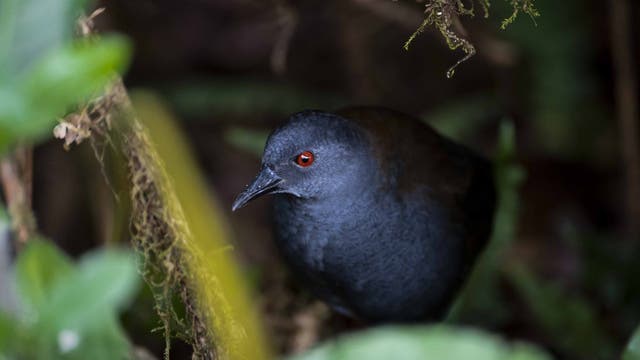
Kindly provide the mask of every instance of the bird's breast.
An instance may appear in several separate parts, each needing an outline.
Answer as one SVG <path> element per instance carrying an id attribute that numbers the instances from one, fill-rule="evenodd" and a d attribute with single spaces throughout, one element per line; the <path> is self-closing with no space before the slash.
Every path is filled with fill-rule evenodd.
<path id="1" fill-rule="evenodd" d="M 439 308 L 455 286 L 461 270 L 462 253 L 459 239 L 449 239 L 438 222 L 445 218 L 438 212 L 421 203 L 400 204 L 389 201 L 378 203 L 364 203 L 356 210 L 349 206 L 322 204 L 310 206 L 297 199 L 284 196 L 275 200 L 275 219 L 277 243 L 284 257 L 304 283 L 315 293 L 336 308 L 347 308 L 366 318 L 382 318 L 419 317 L 422 312 Z"/>

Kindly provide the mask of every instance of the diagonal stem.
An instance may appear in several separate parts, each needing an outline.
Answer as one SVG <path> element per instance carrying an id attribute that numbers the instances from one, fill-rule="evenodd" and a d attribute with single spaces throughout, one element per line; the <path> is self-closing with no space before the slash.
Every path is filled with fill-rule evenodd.
<path id="1" fill-rule="evenodd" d="M 635 68 L 632 50 L 633 46 L 631 39 L 632 28 L 629 17 L 631 13 L 628 0 L 610 0 L 610 14 L 612 53 L 615 76 L 618 123 L 621 139 L 621 151 L 625 174 L 626 204 L 626 223 L 628 236 L 636 240 L 640 239 L 640 149 L 638 139 L 638 92 L 636 79 L 637 75 Z"/>

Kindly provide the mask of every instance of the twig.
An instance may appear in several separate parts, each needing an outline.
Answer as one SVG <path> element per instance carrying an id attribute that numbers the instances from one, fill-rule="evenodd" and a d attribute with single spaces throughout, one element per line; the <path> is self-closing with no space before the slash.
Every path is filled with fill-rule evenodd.
<path id="1" fill-rule="evenodd" d="M 285 73 L 287 65 L 287 57 L 291 40 L 296 28 L 298 24 L 298 14 L 290 5 L 282 1 L 278 1 L 276 6 L 277 14 L 280 30 L 280 32 L 274 44 L 271 55 L 271 67 L 275 74 L 281 75 Z"/>
<path id="2" fill-rule="evenodd" d="M 0 311 L 7 313 L 12 313 L 18 310 L 18 304 L 15 292 L 12 285 L 11 272 L 13 261 L 13 247 L 11 244 L 11 233 L 9 224 L 6 221 L 3 216 L 0 216 L 0 290 Z"/>
<path id="3" fill-rule="evenodd" d="M 612 53 L 616 82 L 616 94 L 619 129 L 621 137 L 621 148 L 623 163 L 625 169 L 626 195 L 626 223 L 628 235 L 635 240 L 640 239 L 640 160 L 638 134 L 638 109 L 637 104 L 638 94 L 634 61 L 632 52 L 631 31 L 631 25 L 629 19 L 630 10 L 628 0 L 610 0 L 611 13 L 610 14 Z"/>
<path id="4" fill-rule="evenodd" d="M 31 184 L 31 180 L 30 159 L 29 150 L 21 150 L 17 156 L 7 156 L 0 161 L 0 181 L 2 184 L 9 213 L 12 220 L 12 226 L 16 234 L 16 249 L 21 249 L 26 243 L 36 232 L 35 218 L 33 215 L 30 204 Z M 18 165 L 22 162 L 22 166 Z"/>

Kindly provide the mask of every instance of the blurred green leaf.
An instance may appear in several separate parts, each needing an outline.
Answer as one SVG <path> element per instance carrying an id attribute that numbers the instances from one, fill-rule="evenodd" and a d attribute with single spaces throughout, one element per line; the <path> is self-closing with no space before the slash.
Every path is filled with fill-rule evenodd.
<path id="1" fill-rule="evenodd" d="M 110 250 L 91 255 L 83 259 L 77 271 L 63 281 L 58 282 L 51 292 L 51 297 L 42 306 L 40 311 L 39 328 L 46 332 L 53 331 L 57 332 L 66 329 L 72 329 L 79 331 L 89 328 L 91 324 L 104 319 L 105 314 L 111 313 L 129 301 L 134 294 L 138 283 L 138 277 L 134 261 L 129 253 L 118 251 Z"/>
<path id="2" fill-rule="evenodd" d="M 0 200 L 0 224 L 3 224 L 8 223 L 8 217 L 3 203 Z"/>
<path id="3" fill-rule="evenodd" d="M 2 354 L 8 353 L 10 348 L 14 346 L 19 339 L 17 339 L 18 335 L 20 331 L 20 327 L 19 322 L 15 319 L 6 314 L 0 313 L 0 359 L 2 359 Z"/>
<path id="4" fill-rule="evenodd" d="M 640 327 L 638 327 L 632 336 L 626 347 L 624 354 L 623 352 L 622 360 L 640 360 Z"/>
<path id="5" fill-rule="evenodd" d="M 498 136 L 498 142 L 494 159 L 494 176 L 497 189 L 497 205 L 491 239 L 478 261 L 468 281 L 449 314 L 447 321 L 459 321 L 463 319 L 468 321 L 476 317 L 486 324 L 487 314 L 491 314 L 491 320 L 493 324 L 498 324 L 508 317 L 507 309 L 502 298 L 497 285 L 503 263 L 505 251 L 515 239 L 520 202 L 518 190 L 526 175 L 524 169 L 516 162 L 516 140 L 515 131 L 512 121 L 505 120 L 501 123 Z"/>
<path id="6" fill-rule="evenodd" d="M 188 116 L 207 116 L 224 114 L 241 115 L 253 115 L 257 113 L 270 113 L 282 115 L 288 115 L 301 109 L 333 109 L 346 105 L 346 101 L 335 95 L 312 92 L 276 83 L 253 81 L 244 81 L 220 79 L 212 79 L 204 81 L 198 80 L 168 89 L 164 93 L 175 108 L 181 113 Z"/>
<path id="7" fill-rule="evenodd" d="M 86 359 L 97 360 L 130 359 L 130 345 L 126 337 L 124 332 L 119 325 L 116 317 L 114 313 L 105 313 L 103 317 L 95 319 L 88 329 L 81 333 L 78 333 L 78 346 L 64 353 L 64 359 L 73 359 L 82 360 Z M 58 337 L 58 346 L 60 349 L 60 337 Z"/>
<path id="8" fill-rule="evenodd" d="M 72 38 L 75 21 L 81 13 L 87 2 L 86 0 L 0 0 L 0 69 L 0 78 L 4 75 L 10 77 L 17 77 L 35 61 L 52 49 L 56 48 Z"/>
<path id="9" fill-rule="evenodd" d="M 73 271 L 73 266 L 69 258 L 55 247 L 52 243 L 39 240 L 30 241 L 22 252 L 16 263 L 16 274 L 18 293 L 23 303 L 30 308 L 29 311 L 35 311 L 48 302 L 52 294 L 52 290 L 60 280 L 69 276 Z"/>
<path id="10" fill-rule="evenodd" d="M 26 311 L 19 311 L 15 320 L 0 313 L 0 345 L 7 344 L 3 350 L 9 358 L 68 359 L 123 359 L 129 357 L 130 345 L 117 320 L 116 310 L 131 298 L 138 283 L 137 271 L 131 254 L 123 251 L 104 250 L 85 257 L 78 266 L 74 266 L 52 243 L 32 239 L 17 260 L 15 273 L 21 294 L 30 308 Z"/>
<path id="11" fill-rule="evenodd" d="M 348 335 L 327 343 L 302 355 L 291 357 L 290 360 L 386 360 L 390 359 L 399 360 L 431 359 L 446 360 L 472 359 L 477 360 L 536 360 L 551 359 L 547 355 L 532 346 L 520 343 L 510 344 L 495 336 L 475 330 L 441 326 L 431 327 L 396 327 L 378 328 L 352 335 Z"/>
<path id="12" fill-rule="evenodd" d="M 244 128 L 233 127 L 225 132 L 225 138 L 227 142 L 239 148 L 247 151 L 261 158 L 269 133 L 268 131 L 253 130 Z"/>
<path id="13" fill-rule="evenodd" d="M 129 56 L 128 43 L 121 37 L 111 36 L 95 41 L 78 41 L 71 45 L 54 50 L 38 60 L 28 72 L 16 83 L 0 83 L 0 135 L 0 152 L 11 142 L 21 138 L 33 138 L 50 131 L 55 119 L 64 115 L 75 105 L 102 90 L 118 71 L 122 70 Z"/>
<path id="14" fill-rule="evenodd" d="M 477 128 L 481 126 L 494 116 L 499 113 L 499 107 L 498 100 L 493 96 L 482 94 L 460 99 L 456 99 L 446 103 L 421 116 L 424 120 L 435 128 L 441 133 L 455 140 L 461 140 L 469 138 L 477 133 Z"/>
<path id="15" fill-rule="evenodd" d="M 90 41 L 80 40 L 71 45 L 49 54 L 36 64 L 25 79 L 25 95 L 37 105 L 48 107 L 59 106 L 58 111 L 64 111 L 65 107 L 92 94 L 106 84 L 115 74 L 123 69 L 129 54 L 128 42 L 122 37 L 112 35 L 112 36 L 102 38 L 98 41 Z M 63 90 L 69 94 L 52 93 L 50 92 Z"/>

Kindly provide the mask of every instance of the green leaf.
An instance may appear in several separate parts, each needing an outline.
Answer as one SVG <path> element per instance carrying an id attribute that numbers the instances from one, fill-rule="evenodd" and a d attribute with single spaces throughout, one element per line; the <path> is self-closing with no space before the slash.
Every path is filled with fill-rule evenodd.
<path id="1" fill-rule="evenodd" d="M 476 265 L 460 295 L 451 310 L 447 320 L 457 322 L 482 317 L 486 324 L 487 318 L 484 314 L 492 314 L 491 321 L 494 326 L 506 320 L 509 316 L 507 307 L 498 286 L 500 271 L 503 265 L 505 253 L 515 239 L 520 202 L 519 188 L 526 176 L 524 168 L 517 163 L 516 156 L 517 152 L 515 130 L 512 122 L 504 120 L 499 128 L 498 141 L 494 163 L 494 176 L 496 180 L 498 200 L 491 239 Z"/>
<path id="2" fill-rule="evenodd" d="M 257 113 L 269 113 L 287 116 L 293 112 L 306 108 L 317 109 L 338 108 L 349 104 L 345 99 L 335 94 L 310 91 L 274 82 L 263 82 L 249 79 L 241 80 L 230 78 L 214 78 L 182 81 L 180 85 L 166 89 L 165 94 L 172 105 L 178 112 L 193 117 L 217 115 L 245 116 Z"/>
<path id="3" fill-rule="evenodd" d="M 0 312 L 0 360 L 3 354 L 10 354 L 13 350 L 14 345 L 18 342 L 19 339 L 17 339 L 19 332 L 20 326 L 19 322 L 15 319 L 7 315 Z"/>
<path id="4" fill-rule="evenodd" d="M 290 358 L 290 360 L 385 360 L 389 359 L 400 360 L 428 359 L 449 360 L 467 359 L 482 360 L 514 359 L 521 360 L 536 360 L 551 359 L 547 355 L 532 346 L 519 343 L 510 344 L 495 336 L 475 330 L 443 326 L 431 327 L 393 327 L 379 328 L 352 335 L 348 335 L 329 342 L 307 353 Z"/>
<path id="5" fill-rule="evenodd" d="M 130 359 L 130 345 L 123 330 L 120 326 L 114 313 L 111 312 L 93 322 L 88 329 L 81 333 L 75 333 L 77 336 L 77 346 L 64 352 L 64 358 L 69 360 L 74 359 L 82 360 L 86 359 L 97 360 Z M 61 352 L 59 340 L 57 350 Z"/>
<path id="6" fill-rule="evenodd" d="M 129 45 L 122 37 L 111 36 L 95 41 L 82 40 L 49 53 L 41 59 L 16 83 L 0 84 L 0 153 L 12 142 L 20 138 L 34 139 L 50 131 L 56 119 L 63 116 L 74 106 L 92 96 L 98 95 L 118 71 L 123 69 L 129 57 Z"/>
<path id="7" fill-rule="evenodd" d="M 33 69 L 25 79 L 25 93 L 34 105 L 53 107 L 58 107 L 57 112 L 65 111 L 68 105 L 77 102 L 99 90 L 111 80 L 115 74 L 123 69 L 129 54 L 128 44 L 123 37 L 115 36 L 109 36 L 96 41 L 79 40 L 70 46 L 63 47 L 58 51 L 51 53 L 36 64 Z M 59 93 L 62 89 L 65 93 Z"/>
<path id="8" fill-rule="evenodd" d="M 8 224 L 8 216 L 5 209 L 4 205 L 0 200 L 0 226 L 9 226 L 5 224 Z"/>
<path id="9" fill-rule="evenodd" d="M 262 131 L 236 127 L 233 127 L 226 131 L 224 135 L 226 141 L 238 148 L 242 149 L 250 153 L 255 155 L 259 158 L 261 157 L 269 134 L 267 131 Z"/>
<path id="10" fill-rule="evenodd" d="M 77 271 L 63 281 L 57 283 L 52 290 L 52 294 L 48 301 L 42 305 L 38 328 L 48 334 L 55 333 L 67 329 L 82 332 L 103 319 L 106 314 L 110 314 L 131 299 L 138 285 L 138 277 L 134 260 L 130 253 L 110 250 L 90 255 L 82 261 Z"/>
<path id="11" fill-rule="evenodd" d="M 628 343 L 624 353 L 621 360 L 640 360 L 640 327 L 638 327 L 632 336 Z"/>
<path id="12" fill-rule="evenodd" d="M 75 269 L 71 263 L 55 246 L 48 242 L 32 240 L 21 254 L 16 265 L 16 275 L 19 289 L 31 311 L 23 313 L 24 335 L 19 341 L 5 341 L 22 357 L 43 356 L 47 354 L 48 358 L 87 359 L 125 359 L 131 347 L 117 321 L 116 310 L 132 297 L 137 286 L 138 280 L 135 264 L 131 254 L 121 251 L 103 251 L 86 256 Z M 0 346 L 3 342 L 2 317 L 0 319 Z M 11 334 L 15 337 L 15 326 Z"/>
<path id="13" fill-rule="evenodd" d="M 71 261 L 50 242 L 39 240 L 32 240 L 27 245 L 18 258 L 16 265 L 16 277 L 18 294 L 24 304 L 31 311 L 36 311 L 52 297 L 52 290 L 60 280 L 69 276 L 74 270 Z"/>
<path id="14" fill-rule="evenodd" d="M 8 77 L 17 77 L 36 60 L 49 51 L 58 47 L 72 38 L 75 21 L 82 12 L 83 8 L 87 2 L 86 0 L 0 0 L 0 79 L 2 74 Z"/>

